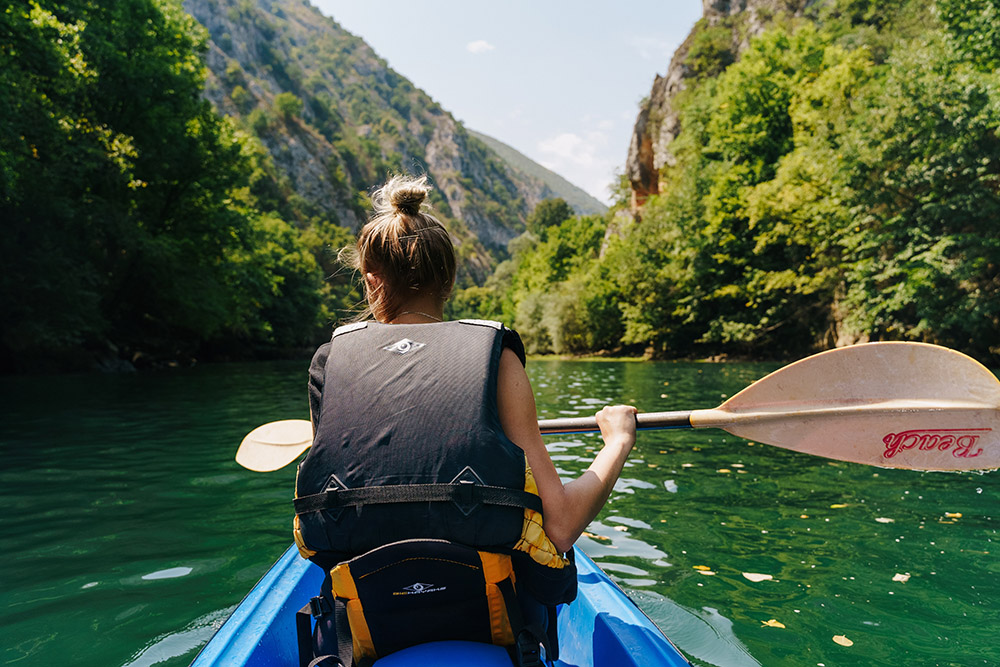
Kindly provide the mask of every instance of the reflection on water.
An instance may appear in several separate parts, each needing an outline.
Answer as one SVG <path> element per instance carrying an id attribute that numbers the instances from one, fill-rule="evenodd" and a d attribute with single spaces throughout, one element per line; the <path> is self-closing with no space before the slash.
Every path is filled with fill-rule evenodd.
<path id="1" fill-rule="evenodd" d="M 228 608 L 212 612 L 193 621 L 180 631 L 168 633 L 155 639 L 121 667 L 150 667 L 167 663 L 189 655 L 205 644 L 235 609 L 235 605 Z"/>
<path id="2" fill-rule="evenodd" d="M 721 667 L 826 665 L 863 666 L 1000 664 L 995 632 L 1000 625 L 996 514 L 1000 501 L 1000 476 L 879 470 L 751 444 L 721 432 L 707 431 L 644 431 L 604 511 L 578 543 L 631 595 L 696 665 Z M 241 436 L 262 422 L 307 416 L 304 362 L 220 366 L 118 377 L 0 378 L 0 582 L 0 624 L 4 629 L 2 664 L 39 665 L 69 655 L 78 666 L 183 666 L 289 543 L 293 468 L 262 475 L 242 470 L 232 459 Z M 531 361 L 529 366 L 541 417 L 589 415 L 606 403 L 627 402 L 647 411 L 711 408 L 773 369 L 772 365 Z M 562 478 L 573 478 L 586 468 L 600 442 L 596 435 L 549 437 L 549 448 Z"/>
<path id="3" fill-rule="evenodd" d="M 635 591 L 631 596 L 655 620 L 659 626 L 683 652 L 695 661 L 718 667 L 758 667 L 762 664 L 752 656 L 747 648 L 737 637 L 733 629 L 733 622 L 720 614 L 719 610 L 709 607 L 693 609 L 678 604 L 667 598 L 650 591 Z"/>

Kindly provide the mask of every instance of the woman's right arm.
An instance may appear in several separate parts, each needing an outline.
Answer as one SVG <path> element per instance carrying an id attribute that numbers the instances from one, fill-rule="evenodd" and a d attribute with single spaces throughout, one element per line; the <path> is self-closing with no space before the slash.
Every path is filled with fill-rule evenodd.
<path id="1" fill-rule="evenodd" d="M 505 349 L 501 356 L 498 383 L 498 405 L 501 424 L 507 436 L 523 450 L 534 475 L 542 502 L 545 532 L 559 550 L 568 552 L 587 526 L 598 514 L 607 500 L 635 442 L 635 408 L 631 406 L 607 406 L 596 414 L 605 444 L 587 470 L 578 478 L 563 484 L 546 449 L 538 428 L 535 402 L 531 386 L 521 362 L 510 349 Z"/>

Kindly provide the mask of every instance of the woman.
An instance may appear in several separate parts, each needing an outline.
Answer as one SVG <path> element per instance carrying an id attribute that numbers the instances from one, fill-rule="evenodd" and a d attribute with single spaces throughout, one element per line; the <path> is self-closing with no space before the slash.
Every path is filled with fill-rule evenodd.
<path id="1" fill-rule="evenodd" d="M 575 596 L 575 570 L 567 552 L 604 505 L 635 442 L 635 407 L 606 407 L 596 414 L 605 444 L 585 473 L 563 484 L 540 436 L 533 393 L 524 368 L 524 349 L 517 334 L 497 323 L 480 321 L 444 322 L 444 305 L 455 282 L 455 255 L 448 231 L 423 206 L 430 189 L 425 178 L 394 177 L 373 195 L 374 216 L 362 229 L 351 261 L 363 278 L 368 309 L 360 322 L 336 329 L 332 340 L 317 351 L 310 370 L 310 402 L 315 437 L 311 450 L 298 469 L 295 537 L 301 553 L 326 569 L 385 544 L 411 538 L 441 538 L 477 548 L 512 553 L 519 588 L 547 606 L 569 601 Z"/>

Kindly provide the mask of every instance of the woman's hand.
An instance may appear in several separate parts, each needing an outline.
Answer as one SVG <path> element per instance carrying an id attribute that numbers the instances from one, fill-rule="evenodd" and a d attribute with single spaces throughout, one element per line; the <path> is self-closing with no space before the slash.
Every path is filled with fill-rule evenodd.
<path id="1" fill-rule="evenodd" d="M 626 454 L 631 451 L 636 439 L 636 419 L 637 409 L 633 406 L 625 405 L 605 406 L 596 415 L 596 419 L 601 432 L 602 438 L 607 445 L 624 447 Z"/>

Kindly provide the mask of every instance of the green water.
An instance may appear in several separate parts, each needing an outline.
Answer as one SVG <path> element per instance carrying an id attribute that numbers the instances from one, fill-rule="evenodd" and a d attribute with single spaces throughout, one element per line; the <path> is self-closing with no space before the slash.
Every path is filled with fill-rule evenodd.
<path id="1" fill-rule="evenodd" d="M 621 584 L 696 665 L 718 666 L 1000 665 L 1000 587 L 996 532 L 1000 482 L 999 475 L 919 473 L 839 463 L 749 443 L 716 431 L 644 432 L 607 508 L 580 543 Z M 0 378 L 0 663 L 19 665 L 73 664 L 107 667 L 187 664 L 224 618 L 289 543 L 293 469 L 262 475 L 240 469 L 231 458 L 242 435 L 263 421 L 307 417 L 304 363 L 223 365 L 127 376 Z M 761 364 L 601 363 L 544 361 L 528 364 L 542 417 L 588 414 L 607 402 L 631 401 L 645 411 L 713 407 L 775 366 Z M 555 465 L 569 477 L 584 469 L 598 441 L 592 436 L 549 438 Z M 773 578 L 751 582 L 743 573 L 769 575 Z M 838 645 L 833 637 L 844 636 L 854 645 Z"/>

